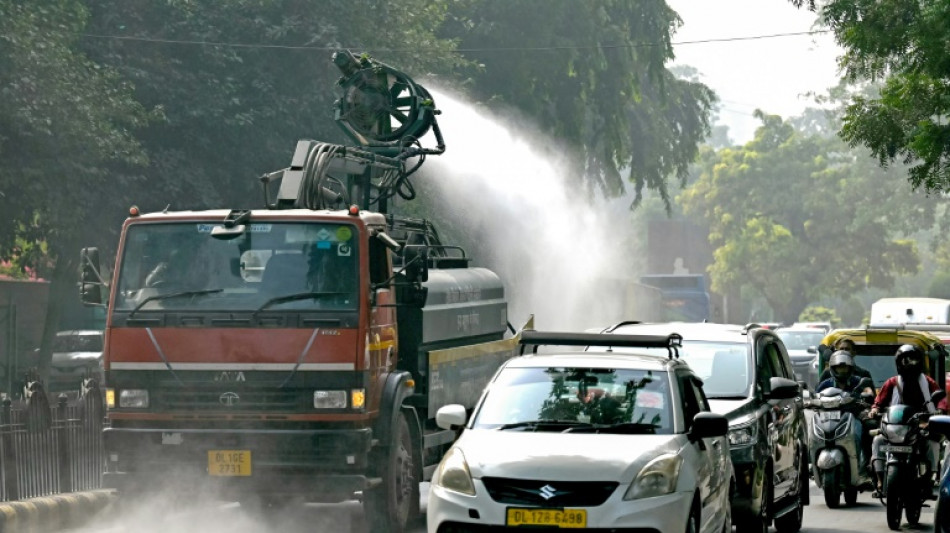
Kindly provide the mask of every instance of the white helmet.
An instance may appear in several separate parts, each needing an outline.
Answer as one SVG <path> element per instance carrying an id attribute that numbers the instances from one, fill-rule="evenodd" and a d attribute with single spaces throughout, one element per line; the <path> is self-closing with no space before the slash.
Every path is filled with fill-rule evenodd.
<path id="1" fill-rule="evenodd" d="M 846 380 L 853 374 L 854 368 L 854 363 L 852 355 L 848 352 L 844 350 L 839 350 L 833 353 L 829 361 L 829 367 L 833 376 L 840 380 Z"/>

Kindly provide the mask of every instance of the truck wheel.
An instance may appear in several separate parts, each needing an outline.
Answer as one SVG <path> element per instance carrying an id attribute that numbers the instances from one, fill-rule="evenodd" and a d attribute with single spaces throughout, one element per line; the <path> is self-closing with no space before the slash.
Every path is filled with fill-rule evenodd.
<path id="1" fill-rule="evenodd" d="M 407 525 L 419 513 L 419 480 L 415 477 L 416 466 L 413 459 L 413 445 L 407 420 L 403 414 L 399 414 L 396 419 L 390 444 L 386 447 L 380 449 L 380 454 L 376 456 L 378 472 L 382 480 L 381 485 L 367 491 L 364 496 L 364 506 L 368 528 L 371 533 L 402 533 L 407 530 Z"/>

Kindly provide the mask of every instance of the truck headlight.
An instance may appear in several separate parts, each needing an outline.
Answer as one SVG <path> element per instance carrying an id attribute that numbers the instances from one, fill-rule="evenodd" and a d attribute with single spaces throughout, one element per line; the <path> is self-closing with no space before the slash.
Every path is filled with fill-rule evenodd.
<path id="1" fill-rule="evenodd" d="M 118 407 L 123 408 L 149 408 L 149 395 L 148 390 L 142 389 L 121 389 L 119 395 Z"/>
<path id="2" fill-rule="evenodd" d="M 739 447 L 751 445 L 755 442 L 756 436 L 756 427 L 755 423 L 746 425 L 730 428 L 728 432 L 728 439 L 731 447 Z"/>
<path id="3" fill-rule="evenodd" d="M 475 496 L 475 489 L 467 463 L 461 450 L 455 447 L 453 447 L 446 453 L 438 467 L 432 480 L 432 484 L 448 490 L 472 496 Z"/>
<path id="4" fill-rule="evenodd" d="M 671 493 L 675 490 L 682 461 L 681 457 L 677 455 L 662 455 L 649 462 L 635 478 L 624 496 L 624 500 L 629 500 L 652 497 Z"/>
<path id="5" fill-rule="evenodd" d="M 344 409 L 347 405 L 347 395 L 346 391 L 340 390 L 316 390 L 313 394 L 313 407 L 317 409 Z"/>

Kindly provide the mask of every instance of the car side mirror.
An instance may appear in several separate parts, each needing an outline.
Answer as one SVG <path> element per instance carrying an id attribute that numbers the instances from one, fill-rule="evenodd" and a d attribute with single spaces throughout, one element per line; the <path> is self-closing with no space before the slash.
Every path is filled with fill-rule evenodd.
<path id="1" fill-rule="evenodd" d="M 929 418 L 928 426 L 928 430 L 945 436 L 950 437 L 950 415 L 934 415 Z"/>
<path id="2" fill-rule="evenodd" d="M 726 435 L 728 431 L 728 420 L 722 415 L 709 412 L 700 412 L 694 416 L 692 425 L 688 434 L 689 440 L 694 441 L 705 438 L 717 437 L 721 437 Z"/>
<path id="3" fill-rule="evenodd" d="M 451 404 L 439 408 L 436 414 L 436 423 L 438 427 L 447 430 L 457 430 L 463 428 L 467 420 L 467 413 L 465 407 L 459 404 Z"/>
<path id="4" fill-rule="evenodd" d="M 799 384 L 787 378 L 781 377 L 772 377 L 770 380 L 770 393 L 767 395 L 768 399 L 774 399 L 778 400 L 795 398 L 799 396 L 800 392 Z"/>

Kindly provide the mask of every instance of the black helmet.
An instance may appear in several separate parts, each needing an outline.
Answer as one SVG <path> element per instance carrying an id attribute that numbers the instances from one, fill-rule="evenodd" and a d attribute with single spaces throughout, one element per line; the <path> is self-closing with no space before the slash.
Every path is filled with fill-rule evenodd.
<path id="1" fill-rule="evenodd" d="M 923 351 L 914 345 L 906 344 L 899 347 L 895 355 L 895 363 L 898 374 L 905 376 L 914 377 L 923 371 L 924 355 Z"/>
<path id="2" fill-rule="evenodd" d="M 833 353 L 829 361 L 829 367 L 833 376 L 840 381 L 844 381 L 850 378 L 854 370 L 854 362 L 850 353 L 845 350 L 839 350 Z"/>

